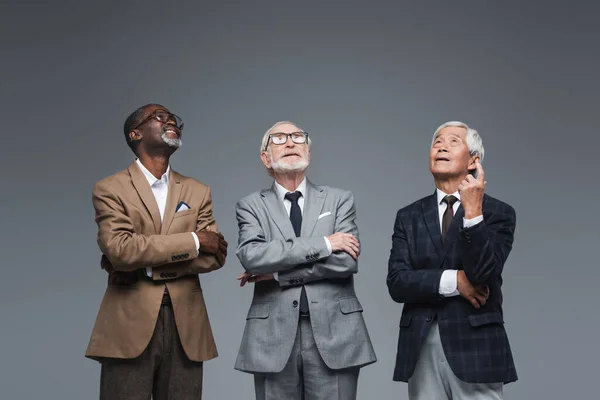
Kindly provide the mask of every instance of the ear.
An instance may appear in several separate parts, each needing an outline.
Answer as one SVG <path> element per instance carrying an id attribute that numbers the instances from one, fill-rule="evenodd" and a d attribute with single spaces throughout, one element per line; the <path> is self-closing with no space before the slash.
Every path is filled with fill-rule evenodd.
<path id="1" fill-rule="evenodd" d="M 266 168 L 271 169 L 272 167 L 270 158 L 267 152 L 268 151 L 263 151 L 260 156 L 261 160 L 265 166 Z"/>
<path id="2" fill-rule="evenodd" d="M 138 141 L 142 139 L 142 137 L 141 133 L 137 130 L 132 130 L 134 131 L 129 132 L 129 138 L 131 142 L 133 142 Z"/>
<path id="3" fill-rule="evenodd" d="M 476 156 L 471 156 L 469 160 L 468 169 L 469 172 L 475 171 L 477 169 L 476 164 L 476 162 L 480 161 L 480 156 L 478 155 L 474 155 Z"/>

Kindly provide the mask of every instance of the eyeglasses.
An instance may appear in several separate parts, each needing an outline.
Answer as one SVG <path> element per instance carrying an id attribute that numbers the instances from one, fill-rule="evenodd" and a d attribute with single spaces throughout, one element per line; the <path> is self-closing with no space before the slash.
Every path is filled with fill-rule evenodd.
<path id="1" fill-rule="evenodd" d="M 282 145 L 286 143 L 289 137 L 291 137 L 293 142 L 297 144 L 302 144 L 307 142 L 308 136 L 308 132 L 300 131 L 299 132 L 287 133 L 277 133 L 269 134 L 269 138 L 265 146 L 265 152 L 271 140 L 275 145 Z"/>
<path id="2" fill-rule="evenodd" d="M 176 115 L 165 110 L 156 110 L 134 127 L 131 129 L 134 130 L 138 128 L 153 118 L 160 122 L 164 124 L 168 123 L 170 121 L 174 121 L 175 125 L 180 131 L 183 130 L 184 124 L 180 117 Z"/>

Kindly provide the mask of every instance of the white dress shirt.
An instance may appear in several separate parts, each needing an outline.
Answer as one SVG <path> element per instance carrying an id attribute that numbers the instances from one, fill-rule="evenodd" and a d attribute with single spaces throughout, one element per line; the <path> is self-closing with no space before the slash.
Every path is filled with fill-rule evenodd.
<path id="1" fill-rule="evenodd" d="M 289 218 L 291 207 L 291 201 L 285 198 L 285 196 L 289 191 L 278 183 L 276 181 L 275 184 L 278 196 L 282 201 Z M 298 204 L 302 214 L 303 214 L 304 205 L 307 185 L 305 177 L 303 180 L 295 190 L 302 194 L 298 200 Z M 324 237 L 328 252 L 329 253 L 325 255 L 328 256 L 332 253 L 332 248 L 330 243 L 327 237 Z M 278 280 L 278 274 L 276 271 L 273 275 L 275 280 Z"/>
<path id="2" fill-rule="evenodd" d="M 163 221 L 169 189 L 169 180 L 170 166 L 168 166 L 167 171 L 158 179 L 141 163 L 139 159 L 136 159 L 137 164 L 146 178 L 154 195 L 156 202 L 158 206 L 162 223 Z M 198 256 L 199 250 L 199 240 L 196 234 L 191 232 L 195 242 Z M 152 277 L 152 267 L 146 267 L 146 274 L 150 277 Z"/>
<path id="3" fill-rule="evenodd" d="M 439 293 L 440 294 L 446 297 L 452 297 L 460 294 L 457 289 L 457 274 L 458 270 L 450 269 L 443 272 L 440 280 Z M 442 200 L 448 195 L 437 188 L 436 190 L 438 205 L 440 229 L 442 229 L 442 225 L 443 215 L 448 205 Z M 474 226 L 483 221 L 483 215 L 481 215 L 471 219 L 467 219 L 463 218 L 463 227 L 468 228 Z M 453 215 L 455 215 L 460 205 L 460 195 L 458 191 L 452 194 L 454 196 L 458 199 L 453 205 Z"/>

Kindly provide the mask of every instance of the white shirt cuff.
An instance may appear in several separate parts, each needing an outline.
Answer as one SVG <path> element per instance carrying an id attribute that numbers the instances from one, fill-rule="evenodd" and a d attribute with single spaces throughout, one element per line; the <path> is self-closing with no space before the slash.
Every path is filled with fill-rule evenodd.
<path id="1" fill-rule="evenodd" d="M 278 272 L 274 272 L 273 275 L 274 280 L 279 281 Z"/>
<path id="2" fill-rule="evenodd" d="M 194 239 L 196 246 L 196 256 L 200 255 L 199 254 L 200 245 L 199 240 L 196 233 L 195 232 L 191 232 L 192 235 Z"/>
<path id="3" fill-rule="evenodd" d="M 454 296 L 459 295 L 457 288 L 457 270 L 445 270 L 441 276 L 439 288 L 439 294 L 446 297 L 450 297 Z"/>
<path id="4" fill-rule="evenodd" d="M 327 256 L 331 255 L 332 251 L 332 247 L 330 242 L 328 238 L 326 237 L 324 237 L 328 252 L 326 256 Z"/>
<path id="5" fill-rule="evenodd" d="M 463 227 L 465 228 L 469 228 L 478 224 L 483 221 L 483 215 L 481 215 L 471 219 L 467 219 L 463 218 Z"/>

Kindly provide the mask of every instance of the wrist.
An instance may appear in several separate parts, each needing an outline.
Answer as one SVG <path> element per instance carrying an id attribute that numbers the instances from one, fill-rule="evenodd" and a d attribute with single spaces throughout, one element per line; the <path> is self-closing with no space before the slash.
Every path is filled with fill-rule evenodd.
<path id="1" fill-rule="evenodd" d="M 478 207 L 474 209 L 469 209 L 465 208 L 465 213 L 464 218 L 468 220 L 471 219 L 475 218 L 482 215 L 483 214 L 482 209 L 481 207 Z"/>

